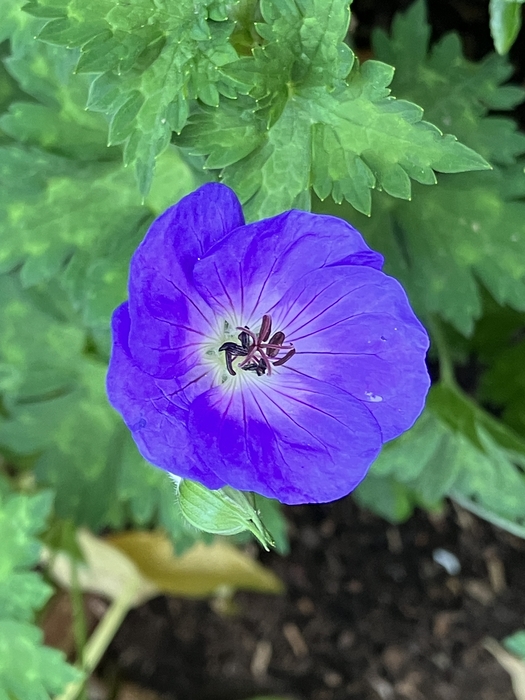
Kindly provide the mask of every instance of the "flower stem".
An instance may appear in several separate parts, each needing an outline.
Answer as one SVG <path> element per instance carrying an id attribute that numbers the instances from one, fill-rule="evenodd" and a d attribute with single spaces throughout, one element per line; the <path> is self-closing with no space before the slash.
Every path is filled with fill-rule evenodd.
<path id="1" fill-rule="evenodd" d="M 432 341 L 436 349 L 439 361 L 440 379 L 443 384 L 450 387 L 455 387 L 456 383 L 453 364 L 447 341 L 446 340 L 441 321 L 435 317 L 429 321 L 429 326 L 431 333 Z"/>
<path id="2" fill-rule="evenodd" d="M 96 667 L 115 635 L 128 612 L 134 606 L 137 590 L 137 584 L 134 580 L 124 588 L 120 596 L 113 601 L 84 648 L 83 663 L 84 678 L 70 684 L 62 695 L 55 700 L 76 700 L 84 685 L 86 680 Z"/>

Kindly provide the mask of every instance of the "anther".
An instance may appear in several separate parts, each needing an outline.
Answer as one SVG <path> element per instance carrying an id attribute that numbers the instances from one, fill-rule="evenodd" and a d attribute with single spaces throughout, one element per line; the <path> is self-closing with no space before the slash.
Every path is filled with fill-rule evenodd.
<path id="1" fill-rule="evenodd" d="M 282 366 L 297 352 L 292 344 L 284 345 L 285 335 L 282 331 L 278 331 L 270 337 L 272 328 L 272 320 L 270 315 L 265 314 L 262 319 L 260 328 L 257 334 L 245 326 L 236 328 L 240 331 L 238 338 L 240 345 L 231 341 L 222 344 L 218 351 L 224 351 L 227 370 L 231 375 L 236 376 L 232 361 L 239 356 L 244 358 L 239 366 L 243 371 L 255 371 L 258 377 L 266 373 L 271 374 L 272 366 Z M 280 359 L 276 359 L 281 351 L 289 351 Z"/>

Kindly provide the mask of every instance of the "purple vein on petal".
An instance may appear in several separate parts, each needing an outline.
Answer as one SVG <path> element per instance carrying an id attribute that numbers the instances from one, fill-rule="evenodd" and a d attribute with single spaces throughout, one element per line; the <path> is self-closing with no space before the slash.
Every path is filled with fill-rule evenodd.
<path id="1" fill-rule="evenodd" d="M 206 371 L 198 377 L 189 381 L 183 386 L 170 393 L 165 393 L 161 387 L 157 383 L 156 385 L 159 390 L 163 396 L 166 400 L 170 401 L 170 398 L 180 393 L 185 391 L 188 387 L 198 382 L 210 372 Z M 191 371 L 192 367 L 187 371 Z"/>
<path id="2" fill-rule="evenodd" d="M 192 332 L 201 336 L 205 338 L 209 338 L 206 334 L 191 327 L 183 325 L 179 323 L 175 323 L 166 319 L 151 316 L 156 320 L 161 323 L 165 323 L 171 327 L 178 328 Z M 147 346 L 153 349 L 158 349 L 151 346 Z"/>
<path id="3" fill-rule="evenodd" d="M 169 278 L 164 278 L 167 282 L 173 286 L 181 295 L 185 297 L 190 304 L 194 307 L 210 327 L 213 331 L 213 327 L 210 321 L 199 307 L 190 296 L 178 287 L 173 281 L 168 279 Z"/>
<path id="4" fill-rule="evenodd" d="M 360 356 L 365 355 L 368 357 L 375 357 L 380 360 L 385 359 L 375 353 L 369 353 L 365 351 L 357 352 L 344 352 L 322 351 L 315 351 L 303 350 L 299 353 L 302 355 L 317 355 L 340 356 Z"/>
<path id="5" fill-rule="evenodd" d="M 297 311 L 296 315 L 290 321 L 286 320 L 286 327 L 288 328 L 297 318 L 301 316 L 310 305 L 322 294 L 335 284 L 338 282 L 331 282 L 324 288 L 315 294 L 301 309 Z M 301 290 L 296 298 L 290 305 L 292 309 L 304 290 Z M 287 330 L 289 334 L 295 332 L 314 319 L 311 319 L 294 331 Z"/>
<path id="6" fill-rule="evenodd" d="M 255 312 L 263 294 L 264 290 L 266 287 L 267 283 L 271 276 L 275 267 L 276 263 L 278 262 L 278 258 L 275 258 L 269 271 L 262 285 L 258 296 L 250 315 L 249 318 L 251 318 Z"/>
<path id="7" fill-rule="evenodd" d="M 320 413 L 325 416 L 334 420 L 346 428 L 347 427 L 342 421 L 335 417 L 331 414 L 311 404 L 296 397 L 282 392 L 274 388 L 275 393 L 280 395 L 291 401 L 294 401 L 311 409 Z M 317 392 L 312 390 L 308 390 L 313 394 L 320 396 L 325 396 L 321 392 Z"/>
<path id="8" fill-rule="evenodd" d="M 380 434 L 383 440 L 383 432 L 380 424 L 376 417 L 372 411 L 368 402 L 364 401 L 351 392 L 343 388 L 338 386 L 327 380 L 323 379 L 322 382 L 350 396 L 360 403 L 361 405 L 365 407 L 367 411 L 377 425 Z M 287 369 L 309 379 L 316 379 L 308 374 L 290 366 L 288 366 Z"/>
<path id="9" fill-rule="evenodd" d="M 216 262 L 214 263 L 214 267 L 217 274 L 217 277 L 225 295 L 230 303 L 230 309 L 228 309 L 220 302 L 216 299 L 215 300 L 223 309 L 227 314 L 234 313 L 235 307 L 231 298 L 223 282 L 218 270 Z"/>
<path id="10" fill-rule="evenodd" d="M 280 411 L 293 423 L 300 429 L 307 433 L 309 435 L 326 449 L 326 444 L 321 441 L 318 437 L 313 434 L 303 426 L 295 421 L 290 414 L 289 414 L 276 402 L 263 390 L 261 389 L 262 393 L 266 396 L 267 400 L 269 401 Z M 292 398 L 285 394 L 281 394 L 288 398 Z"/>
<path id="11" fill-rule="evenodd" d="M 362 285 L 345 293 L 322 310 L 317 315 L 310 318 L 300 326 L 294 329 L 291 333 L 295 333 L 310 324 L 339 303 L 344 299 L 360 289 L 368 285 Z M 308 307 L 312 303 L 325 291 L 335 284 L 337 282 L 333 282 L 324 289 L 319 292 L 306 304 L 298 315 L 301 315 Z"/>
<path id="12" fill-rule="evenodd" d="M 240 310 L 241 320 L 244 316 L 244 288 L 242 272 L 242 266 L 239 261 L 238 265 L 239 269 L 239 276 L 240 297 L 241 308 Z"/>
<path id="13" fill-rule="evenodd" d="M 234 395 L 235 394 L 231 393 L 228 404 L 225 409 L 222 413 L 221 417 L 221 421 L 218 432 L 219 436 L 222 431 L 222 426 L 225 420 L 230 409 L 231 405 L 233 401 Z M 221 401 L 221 397 L 219 397 L 216 402 L 212 407 L 220 406 Z"/>
<path id="14" fill-rule="evenodd" d="M 251 396 L 259 411 L 271 434 L 275 434 L 275 429 L 273 428 L 263 410 L 256 397 L 255 392 L 251 391 Z M 280 441 L 276 438 L 273 445 L 279 453 L 282 459 L 284 464 L 286 464 L 286 459 L 281 449 L 280 445 Z"/>
<path id="15" fill-rule="evenodd" d="M 244 395 L 242 392 L 240 393 L 242 405 L 243 422 L 243 426 L 244 442 L 246 446 L 248 445 L 247 424 L 246 410 L 245 399 Z"/>
<path id="16" fill-rule="evenodd" d="M 290 337 L 290 341 L 294 343 L 305 338 L 310 337 L 317 334 L 325 331 L 349 320 L 363 316 L 367 316 L 370 315 L 366 312 L 357 314 L 353 314 L 347 317 L 340 319 L 329 325 L 322 328 L 315 329 L 315 330 L 302 336 L 296 337 Z M 291 332 L 289 335 L 290 336 L 294 335 Z"/>

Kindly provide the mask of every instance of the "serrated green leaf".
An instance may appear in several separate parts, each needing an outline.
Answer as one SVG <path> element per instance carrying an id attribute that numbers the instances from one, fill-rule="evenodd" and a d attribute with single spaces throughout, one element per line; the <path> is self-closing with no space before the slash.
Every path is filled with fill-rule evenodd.
<path id="1" fill-rule="evenodd" d="M 19 620 L 27 620 L 32 617 L 34 609 L 40 609 L 50 596 L 51 590 L 38 573 L 30 570 L 37 564 L 40 550 L 40 546 L 35 536 L 43 530 L 51 508 L 53 498 L 51 492 L 45 492 L 31 498 L 23 496 L 0 497 L 0 559 L 2 563 L 0 571 L 0 618 L 11 618 Z"/>
<path id="2" fill-rule="evenodd" d="M 489 5 L 490 19 L 490 28 L 495 47 L 499 54 L 506 54 L 512 46 L 520 30 L 522 22 L 522 6 L 523 0 L 491 0 Z"/>
<path id="3" fill-rule="evenodd" d="M 515 122 L 499 117 L 497 123 L 500 131 L 497 138 L 488 124 L 486 116 L 489 109 L 510 110 L 525 99 L 525 91 L 522 87 L 502 84 L 512 76 L 514 70 L 506 58 L 490 54 L 477 64 L 467 60 L 463 56 L 460 37 L 454 33 L 446 34 L 430 48 L 429 42 L 431 28 L 427 21 L 425 0 L 417 0 L 406 12 L 396 15 L 390 37 L 382 30 L 376 29 L 373 34 L 373 46 L 376 57 L 395 66 L 396 70 L 391 87 L 396 95 L 422 106 L 427 119 L 444 131 L 451 131 L 464 143 L 490 161 L 505 164 L 509 162 L 505 151 L 511 149 L 513 156 L 525 152 L 525 135 L 516 133 Z"/>
<path id="4" fill-rule="evenodd" d="M 475 320 L 480 317 L 482 308 L 480 281 L 498 302 L 520 310 L 525 308 L 525 211 L 522 201 L 525 188 L 524 165 L 515 159 L 525 150 L 525 136 L 518 132 L 515 122 L 501 117 L 486 117 L 489 108 L 508 109 L 522 100 L 525 94 L 520 88 L 499 85 L 512 74 L 512 67 L 502 57 L 492 56 L 475 65 L 462 57 L 460 42 L 456 35 L 446 35 L 428 52 L 429 27 L 423 2 L 417 2 L 405 13 L 396 17 L 391 38 L 379 31 L 374 35 L 374 46 L 378 57 L 396 64 L 393 87 L 398 94 L 423 105 L 425 112 L 439 127 L 452 129 L 466 144 L 501 166 L 490 172 L 440 177 L 439 186 L 434 189 L 413 184 L 411 203 L 393 202 L 379 194 L 373 196 L 374 214 L 371 218 L 360 216 L 343 205 L 340 209 L 316 202 L 315 210 L 345 217 L 363 233 L 370 245 L 385 254 L 386 269 L 403 282 L 418 313 L 423 316 L 437 313 L 465 335 L 472 333 Z M 406 172 L 421 183 L 433 171 L 423 168 L 418 172 Z M 364 190 L 355 192 L 354 178 L 349 182 L 357 199 L 364 198 Z M 319 194 L 325 197 L 327 190 L 325 186 Z"/>
<path id="5" fill-rule="evenodd" d="M 63 15 L 47 23 L 40 34 L 41 40 L 70 47 L 79 47 L 81 52 L 76 70 L 91 73 L 90 109 L 105 112 L 110 119 L 110 143 L 124 143 L 126 164 L 134 166 L 142 193 L 146 195 L 151 186 L 156 158 L 169 144 L 172 129 L 180 131 L 189 112 L 188 101 L 198 98 L 209 105 L 217 105 L 220 92 L 233 96 L 238 83 L 221 69 L 238 57 L 228 40 L 234 24 L 216 17 L 223 16 L 214 0 L 195 5 L 191 0 L 169 0 L 162 4 L 136 0 L 124 6 L 116 5 L 110 0 L 100 0 L 87 6 L 79 0 L 55 0 L 53 7 L 59 7 Z M 44 7 L 48 4 L 43 0 L 32 5 Z"/>
<path id="6" fill-rule="evenodd" d="M 54 275 L 76 249 L 89 249 L 98 238 L 103 238 L 114 230 L 134 228 L 148 214 L 140 204 L 131 175 L 122 169 L 120 165 L 97 163 L 77 163 L 33 149 L 6 147 L 1 152 L 0 180 L 2 184 L 0 229 L 2 234 L 2 247 L 0 251 L 0 271 L 7 271 L 23 263 L 21 277 L 26 285 L 33 285 Z"/>
<path id="7" fill-rule="evenodd" d="M 481 315 L 481 298 L 478 279 L 484 284 L 500 304 L 509 304 L 518 310 L 525 309 L 525 206 L 519 201 L 508 201 L 504 173 L 490 173 L 442 179 L 437 188 L 418 188 L 416 206 L 400 206 L 393 216 L 398 233 L 398 245 L 406 250 L 410 261 L 408 270 L 395 270 L 426 313 L 436 312 L 465 334 L 472 333 L 474 320 Z"/>
<path id="8" fill-rule="evenodd" d="M 13 53 L 6 61 L 6 67 L 25 92 L 25 101 L 17 101 L 12 104 L 8 113 L 0 117 L 0 127 L 15 140 L 40 147 L 55 153 L 84 160 L 108 160 L 119 158 L 121 154 L 107 148 L 107 123 L 102 116 L 86 112 L 85 107 L 88 89 L 88 81 L 85 76 L 73 75 L 75 55 L 65 49 L 50 46 L 34 41 L 34 28 L 30 24 L 21 33 L 13 49 Z M 29 96 L 38 101 L 30 100 Z"/>
<path id="9" fill-rule="evenodd" d="M 18 621 L 0 619 L 0 696 L 9 700 L 24 700 L 29 697 L 33 700 L 50 700 L 65 689 L 68 683 L 79 679 L 79 672 L 67 664 L 61 652 L 43 645 L 43 634 L 39 628 L 31 624 Z"/>
<path id="10" fill-rule="evenodd" d="M 33 568 L 38 563 L 41 547 L 36 537 L 44 528 L 52 503 L 52 492 L 43 492 L 33 496 L 0 494 L 0 697 L 18 700 L 29 698 L 37 700 L 49 700 L 52 695 L 62 691 L 68 682 L 78 678 L 79 673 L 66 663 L 62 653 L 43 645 L 43 634 L 31 621 L 36 610 L 41 608 L 51 594 L 51 588 Z"/>
<path id="11" fill-rule="evenodd" d="M 251 98 L 222 103 L 218 110 L 204 110 L 193 116 L 179 143 L 194 153 L 207 156 L 206 167 L 220 169 L 223 181 L 235 189 L 246 206 L 248 219 L 262 218 L 299 205 L 309 207 L 308 191 L 311 185 L 319 197 L 324 198 L 331 194 L 337 203 L 345 199 L 362 212 L 370 214 L 370 189 L 383 189 L 394 197 L 410 199 L 412 178 L 427 185 L 435 182 L 434 170 L 448 173 L 489 168 L 487 162 L 474 151 L 422 119 L 423 112 L 417 105 L 391 97 L 389 88 L 394 68 L 378 61 L 367 61 L 359 68 L 343 40 L 347 31 L 348 5 L 342 0 L 333 0 L 329 8 L 319 0 L 292 1 L 285 4 L 268 0 L 260 6 L 265 23 L 256 26 L 265 43 L 254 49 L 251 57 L 244 57 L 226 67 L 228 74 L 244 85 Z"/>

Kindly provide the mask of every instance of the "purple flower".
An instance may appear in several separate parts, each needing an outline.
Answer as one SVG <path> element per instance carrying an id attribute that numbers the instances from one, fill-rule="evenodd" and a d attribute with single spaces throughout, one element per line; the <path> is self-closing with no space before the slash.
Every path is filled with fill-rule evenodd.
<path id="1" fill-rule="evenodd" d="M 153 224 L 131 260 L 129 299 L 113 315 L 113 349 L 107 381 L 110 402 L 123 416 L 143 457 L 169 472 L 198 481 L 212 489 L 227 485 L 273 497 L 285 503 L 324 502 L 342 497 L 357 486 L 385 443 L 409 428 L 421 412 L 429 384 L 425 363 L 428 336 L 414 315 L 400 283 L 381 272 L 382 256 L 369 249 L 358 232 L 341 219 L 294 210 L 245 226 L 240 204 L 230 188 L 209 183 L 164 212 Z"/>

